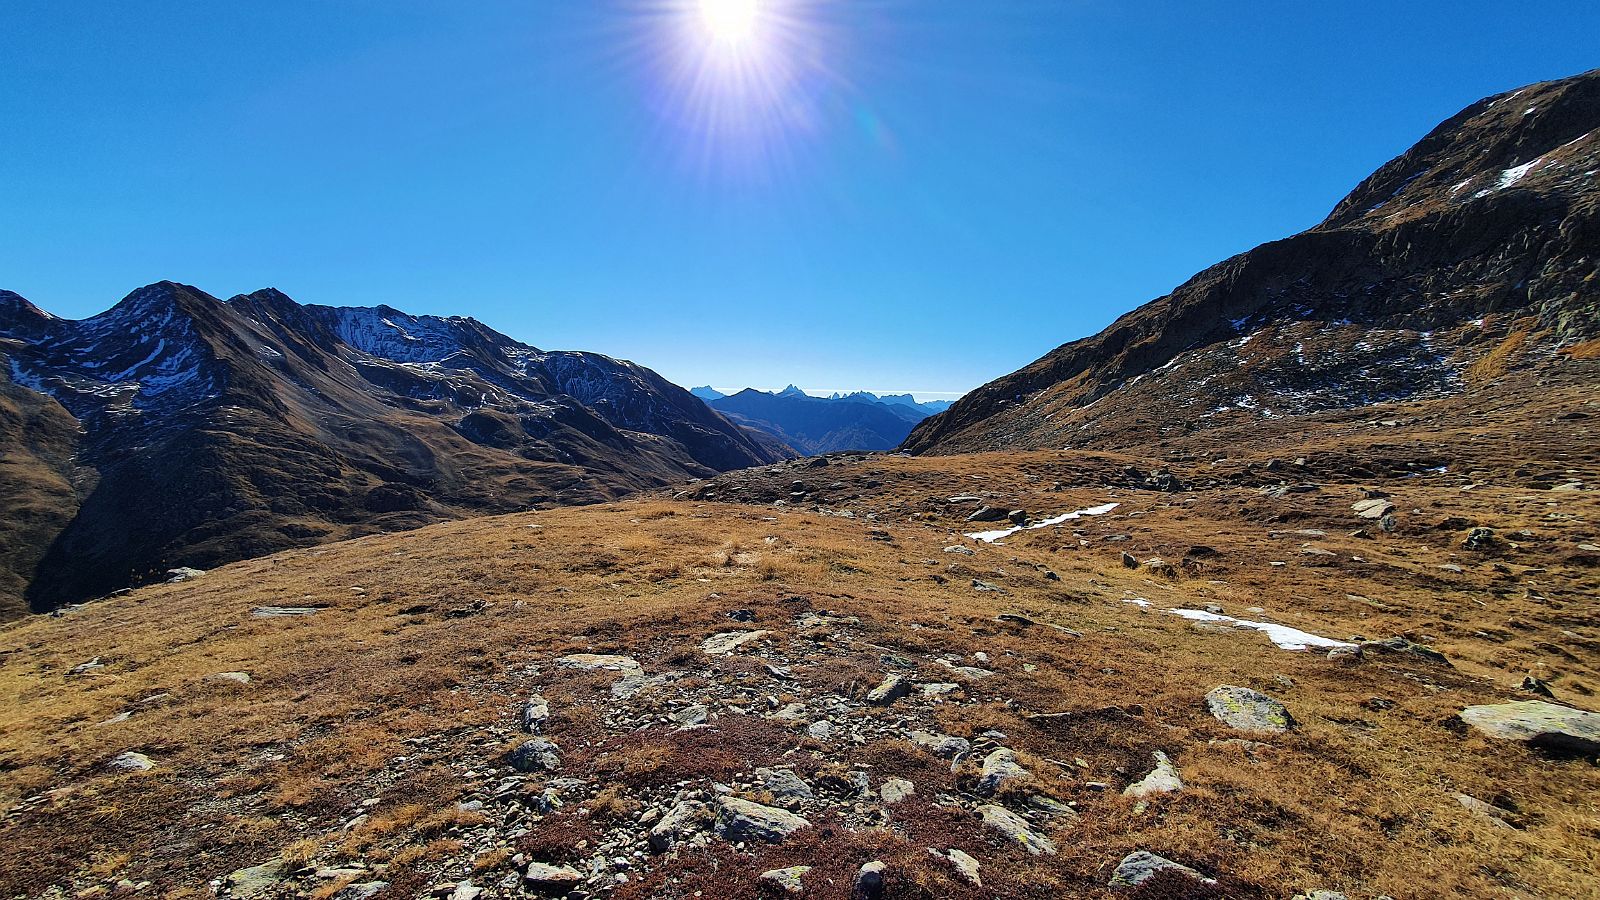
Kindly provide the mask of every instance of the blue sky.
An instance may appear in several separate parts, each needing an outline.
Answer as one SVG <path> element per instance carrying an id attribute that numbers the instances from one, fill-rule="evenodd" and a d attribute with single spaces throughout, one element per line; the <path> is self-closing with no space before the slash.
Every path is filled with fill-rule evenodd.
<path id="1" fill-rule="evenodd" d="M 0 16 L 0 283 L 62 316 L 92 315 L 139 285 L 169 277 L 223 296 L 273 285 L 304 302 L 396 306 L 411 312 L 471 315 L 537 347 L 593 350 L 638 361 L 683 384 L 957 393 L 1022 366 L 1061 343 L 1086 335 L 1221 258 L 1315 224 L 1362 177 L 1477 97 L 1599 65 L 1600 5 L 1565 2 L 1170 3 L 766 0 L 760 35 L 723 60 L 724 45 L 696 44 L 696 0 L 182 2 L 113 3 L 7 0 Z M 683 72 L 698 63 L 711 71 L 696 91 Z"/>

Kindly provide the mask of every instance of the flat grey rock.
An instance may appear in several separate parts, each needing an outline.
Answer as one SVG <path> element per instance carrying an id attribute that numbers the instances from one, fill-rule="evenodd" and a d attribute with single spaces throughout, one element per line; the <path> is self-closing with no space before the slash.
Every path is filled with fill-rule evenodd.
<path id="1" fill-rule="evenodd" d="M 1295 726 L 1294 719 L 1283 705 L 1275 699 L 1252 689 L 1229 685 L 1222 685 L 1207 693 L 1206 700 L 1208 709 L 1214 717 L 1235 730 L 1258 733 L 1285 733 Z"/>
<path id="2" fill-rule="evenodd" d="M 1536 748 L 1578 754 L 1600 754 L 1600 714 L 1576 709 L 1540 700 L 1530 700 L 1468 707 L 1460 715 L 1461 719 L 1484 734 L 1501 739 L 1522 741 Z"/>

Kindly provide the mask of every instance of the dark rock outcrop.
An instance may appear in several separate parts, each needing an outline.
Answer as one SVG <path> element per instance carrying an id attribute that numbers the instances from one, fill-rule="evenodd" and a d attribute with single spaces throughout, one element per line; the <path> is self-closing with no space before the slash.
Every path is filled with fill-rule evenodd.
<path id="1" fill-rule="evenodd" d="M 1600 335 L 1600 181 L 1600 75 L 1600 71 L 1536 85 L 1474 103 L 1364 181 L 1321 224 L 1299 235 L 1260 246 L 1197 274 L 1174 292 L 1120 317 L 1102 333 L 1064 345 L 1019 371 L 990 383 L 918 426 L 902 447 L 915 453 L 947 453 L 1011 448 L 1130 447 L 1223 425 L 1462 391 L 1508 364 L 1560 360 L 1554 351 Z"/>

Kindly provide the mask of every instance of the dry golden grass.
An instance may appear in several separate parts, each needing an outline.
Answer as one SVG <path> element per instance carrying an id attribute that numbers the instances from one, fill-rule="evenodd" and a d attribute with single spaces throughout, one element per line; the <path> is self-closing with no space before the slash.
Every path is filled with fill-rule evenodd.
<path id="1" fill-rule="evenodd" d="M 1522 350 L 1530 334 L 1526 331 L 1515 331 L 1510 334 L 1500 343 L 1468 368 L 1468 380 L 1478 384 L 1487 384 L 1505 376 L 1509 370 L 1512 362 Z"/>
<path id="2" fill-rule="evenodd" d="M 1470 410 L 1510 407 L 1549 426 L 1495 431 L 1465 413 L 1412 430 L 1333 422 L 1313 436 L 1269 423 L 1225 459 L 1162 457 L 1195 491 L 1169 495 L 1115 486 L 1122 467 L 1151 462 L 1120 454 L 1023 453 L 930 459 L 881 457 L 829 466 L 828 481 L 881 481 L 853 504 L 854 520 L 790 508 L 650 499 L 452 523 L 237 563 L 185 584 L 155 586 L 54 619 L 32 619 L 0 630 L 0 808 L 27 802 L 0 848 L 0 894 L 31 895 L 54 883 L 83 888 L 125 877 L 177 893 L 246 864 L 316 855 L 319 834 L 346 860 L 388 861 L 390 877 L 421 892 L 477 816 L 454 807 L 464 788 L 454 756 L 417 751 L 413 739 L 507 724 L 528 687 L 523 668 L 543 664 L 552 724 L 576 769 L 630 785 L 730 777 L 793 747 L 795 764 L 907 772 L 921 797 L 894 820 L 904 837 L 834 832 L 840 860 L 975 839 L 969 821 L 926 799 L 956 788 L 955 775 L 904 740 L 885 740 L 818 760 L 804 735 L 750 716 L 749 730 L 603 744 L 607 678 L 547 666 L 567 652 L 633 652 L 653 671 L 707 666 L 698 641 L 728 627 L 727 609 L 750 608 L 784 647 L 796 613 L 821 609 L 861 618 L 862 644 L 847 657 L 797 661 L 783 700 L 828 689 L 859 697 L 882 675 L 884 655 L 912 656 L 924 681 L 950 676 L 930 658 L 986 652 L 994 677 L 965 687 L 974 701 L 942 704 L 936 722 L 951 735 L 1003 731 L 1049 793 L 1077 802 L 1083 819 L 1059 834 L 1060 857 L 1032 861 L 980 842 L 970 852 L 1064 895 L 1100 896 L 1109 862 L 1146 848 L 1235 878 L 1244 897 L 1338 887 L 1355 896 L 1584 897 L 1600 877 L 1600 769 L 1447 727 L 1463 705 L 1512 699 L 1525 673 L 1550 681 L 1562 702 L 1592 709 L 1600 686 L 1599 576 L 1589 552 L 1600 508 L 1593 492 L 1549 490 L 1565 479 L 1600 484 L 1589 420 L 1560 418 L 1581 395 L 1478 396 Z M 1206 632 L 1160 608 L 1208 604 L 1334 637 L 1408 635 L 1450 655 L 1454 669 L 1391 656 L 1342 669 L 1317 654 L 1281 651 L 1255 631 Z M 1211 741 L 1236 737 L 1205 714 L 1200 697 L 1219 683 L 1251 685 L 1281 698 L 1303 724 L 1259 754 Z M 973 545 L 945 498 L 970 492 L 1046 515 L 1115 500 L 1114 514 L 1021 533 L 998 545 Z M 1113 789 L 1147 772 L 1155 749 L 1172 755 L 1190 789 L 1137 810 Z M 1364 486 L 1389 490 L 1399 507 L 1400 529 L 1359 535 L 1349 508 Z M 1217 550 L 1201 568 L 1163 579 L 1121 567 L 1121 552 L 1176 561 L 1197 544 Z M 1515 802 L 1523 829 L 1488 829 L 1452 799 L 1454 791 Z M 632 815 L 631 792 L 618 786 L 563 822 Z M 103 763 L 126 749 L 149 754 L 159 768 L 139 777 L 107 773 Z M 906 879 L 953 897 L 962 890 L 906 854 Z M 314 617 L 256 619 L 252 606 L 324 606 Z M 1318 492 L 1271 498 L 1258 489 L 1280 479 L 1318 482 Z M 1492 526 L 1501 542 L 1490 552 L 1460 545 L 1474 525 Z M 1260 474 L 1267 458 L 1302 456 L 1308 465 L 1279 477 Z M 497 849 L 461 863 L 490 873 L 505 868 L 509 854 Z M 207 856 L 176 852 L 171 829 L 215 847 Z M 1014 611 L 1082 635 L 994 621 Z M 362 825 L 339 832 L 365 797 L 381 798 Z M 1381 477 L 1411 460 L 1449 473 Z M 250 671 L 247 687 L 207 681 L 221 671 Z M 96 655 L 106 666 L 90 676 L 65 673 Z M 735 678 L 739 660 L 724 660 L 705 678 Z M 1335 553 L 1332 563 L 1313 565 L 1302 543 Z M 995 896 L 1029 896 L 997 873 Z M 973 591 L 974 577 L 1004 588 L 1005 595 Z M 1030 715 L 1082 710 L 1065 720 Z M 1423 418 L 1423 408 L 1381 414 Z"/>
<path id="3" fill-rule="evenodd" d="M 1600 339 L 1595 339 L 1574 344 L 1561 351 L 1570 358 L 1576 360 L 1591 360 L 1600 359 Z"/>

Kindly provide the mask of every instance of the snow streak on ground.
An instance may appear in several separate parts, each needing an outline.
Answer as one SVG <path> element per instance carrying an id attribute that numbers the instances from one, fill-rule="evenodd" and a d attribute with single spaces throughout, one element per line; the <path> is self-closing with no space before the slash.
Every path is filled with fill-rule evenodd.
<path id="1" fill-rule="evenodd" d="M 1113 502 L 1099 506 L 1082 509 L 1033 523 L 1005 529 L 972 533 L 967 533 L 966 536 L 982 542 L 992 543 L 1021 531 L 1041 528 L 1059 524 L 1086 516 L 1096 516 L 1103 515 L 1117 508 L 1121 504 Z"/>

